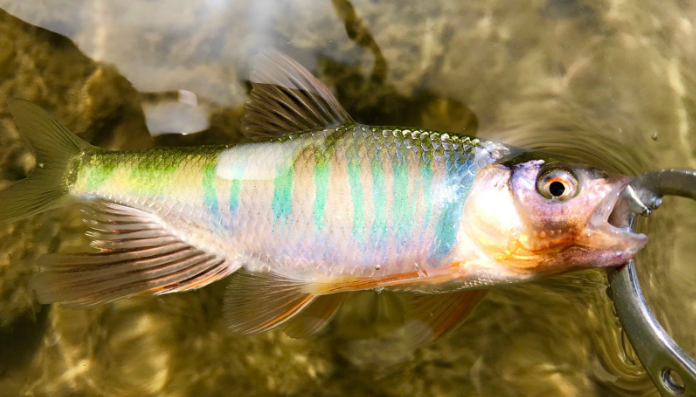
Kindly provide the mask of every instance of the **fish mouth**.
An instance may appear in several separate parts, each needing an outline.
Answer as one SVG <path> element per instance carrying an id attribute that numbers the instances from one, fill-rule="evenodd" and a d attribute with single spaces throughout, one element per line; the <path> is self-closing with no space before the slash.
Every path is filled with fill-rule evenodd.
<path id="1" fill-rule="evenodd" d="M 631 177 L 618 176 L 605 179 L 604 188 L 609 190 L 597 206 L 590 217 L 586 227 L 583 231 L 584 246 L 605 251 L 623 252 L 629 260 L 647 243 L 647 238 L 644 234 L 636 233 L 630 228 L 627 221 L 629 212 L 628 205 L 621 197 L 621 193 L 631 181 Z"/>

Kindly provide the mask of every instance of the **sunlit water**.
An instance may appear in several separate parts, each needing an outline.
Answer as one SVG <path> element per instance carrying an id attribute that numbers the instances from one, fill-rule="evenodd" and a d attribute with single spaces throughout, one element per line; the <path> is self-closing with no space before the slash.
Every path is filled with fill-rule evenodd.
<path id="1" fill-rule="evenodd" d="M 182 145 L 238 142 L 252 54 L 272 46 L 292 55 L 326 82 L 356 120 L 368 123 L 425 127 L 473 134 L 519 146 L 555 151 L 628 175 L 665 167 L 696 167 L 695 101 L 696 7 L 684 1 L 623 2 L 555 0 L 522 2 L 476 1 L 401 2 L 321 0 L 285 1 L 159 0 L 126 5 L 105 1 L 36 1 L 0 0 L 0 51 L 0 188 L 25 176 L 34 162 L 4 108 L 7 96 L 20 96 L 41 104 L 84 137 L 101 146 L 115 148 L 145 147 L 153 144 Z M 197 292 L 154 298 L 129 299 L 90 309 L 38 306 L 26 284 L 38 256 L 48 252 L 85 250 L 86 242 L 78 212 L 72 207 L 0 228 L 0 396 L 128 396 L 375 395 L 386 396 L 651 395 L 655 392 L 624 337 L 607 295 L 605 274 L 589 271 L 491 292 L 468 321 L 450 336 L 416 352 L 405 351 L 396 338 L 383 338 L 394 330 L 379 315 L 374 293 L 357 294 L 323 335 L 310 340 L 294 340 L 277 331 L 247 338 L 227 335 L 220 315 L 224 281 Z M 685 350 L 696 356 L 696 268 L 690 263 L 695 254 L 696 204 L 669 198 L 644 228 L 651 242 L 639 258 L 639 273 L 649 302 L 669 332 Z M 368 329 L 375 339 L 355 338 Z"/>

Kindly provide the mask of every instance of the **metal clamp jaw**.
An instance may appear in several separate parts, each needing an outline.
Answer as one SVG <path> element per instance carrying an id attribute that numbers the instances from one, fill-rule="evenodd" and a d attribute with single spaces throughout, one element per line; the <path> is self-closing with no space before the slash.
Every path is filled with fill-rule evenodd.
<path id="1" fill-rule="evenodd" d="M 642 293 L 636 271 L 635 262 L 631 261 L 625 267 L 610 270 L 609 275 L 612 297 L 625 332 L 637 355 L 662 396 L 696 396 L 696 362 L 673 341 L 656 319 L 649 307 Z M 624 215 L 623 224 L 633 226 L 637 214 L 648 214 L 661 204 L 661 195 L 673 195 L 696 199 L 696 170 L 683 170 L 674 169 L 649 172 L 639 176 L 624 190 L 623 199 L 628 207 Z"/>

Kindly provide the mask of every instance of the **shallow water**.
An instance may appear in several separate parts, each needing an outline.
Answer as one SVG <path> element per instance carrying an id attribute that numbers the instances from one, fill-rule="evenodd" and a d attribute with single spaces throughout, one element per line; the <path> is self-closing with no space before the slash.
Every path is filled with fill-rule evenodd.
<path id="1" fill-rule="evenodd" d="M 696 4 L 684 1 L 572 1 L 462 1 L 401 2 L 322 0 L 283 1 L 163 0 L 133 3 L 75 0 L 35 2 L 0 0 L 0 111 L 0 188 L 27 175 L 35 162 L 6 111 L 5 98 L 16 95 L 41 104 L 84 138 L 102 147 L 117 148 L 239 142 L 242 138 L 240 124 L 252 54 L 270 46 L 288 53 L 310 69 L 332 89 L 354 119 L 365 123 L 413 126 L 462 132 L 521 146 L 552 150 L 584 159 L 608 169 L 631 174 L 664 167 L 696 167 L 696 83 L 693 66 L 696 62 Z M 275 331 L 249 338 L 227 335 L 220 314 L 224 282 L 190 293 L 153 298 L 135 298 L 84 310 L 38 305 L 27 285 L 37 257 L 47 252 L 84 250 L 87 243 L 77 209 L 68 207 L 0 228 L 0 396 L 242 395 L 511 396 L 655 395 L 654 389 L 623 337 L 606 292 L 606 276 L 600 271 L 587 271 L 526 285 L 492 291 L 464 325 L 444 339 L 415 352 L 404 351 L 397 341 L 355 340 L 357 331 L 370 326 L 376 336 L 390 331 L 388 324 L 374 324 L 374 294 L 356 294 L 323 336 L 308 340 L 295 340 Z M 669 199 L 644 228 L 652 240 L 638 259 L 642 285 L 652 307 L 676 341 L 688 352 L 696 356 L 696 268 L 688 262 L 695 254 L 696 204 Z"/>

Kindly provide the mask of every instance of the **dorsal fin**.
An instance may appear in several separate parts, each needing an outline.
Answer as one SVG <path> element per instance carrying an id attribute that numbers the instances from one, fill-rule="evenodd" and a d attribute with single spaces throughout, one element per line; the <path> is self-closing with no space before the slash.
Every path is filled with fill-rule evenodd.
<path id="1" fill-rule="evenodd" d="M 254 60 L 254 69 L 251 75 L 252 89 L 249 102 L 245 105 L 245 116 L 243 120 L 247 136 L 251 139 L 258 140 L 276 137 L 289 133 L 328 128 L 351 122 L 351 118 L 324 84 L 315 77 L 306 69 L 287 56 L 275 50 L 260 53 Z"/>

